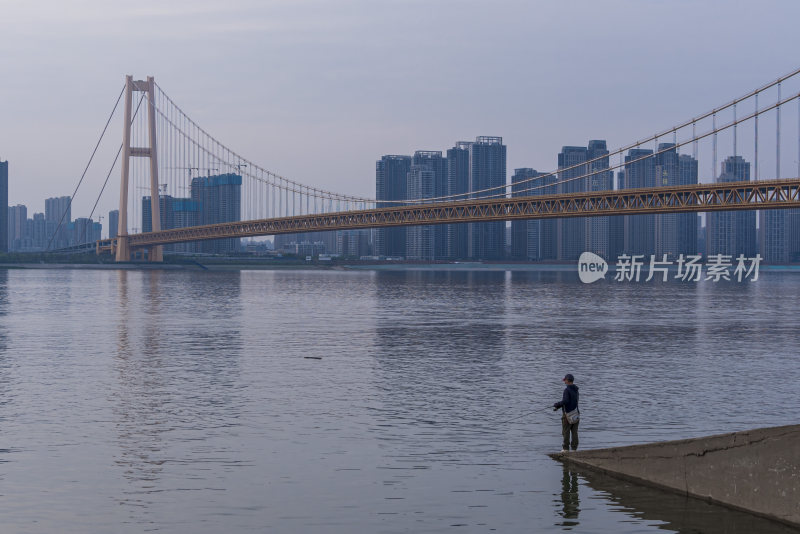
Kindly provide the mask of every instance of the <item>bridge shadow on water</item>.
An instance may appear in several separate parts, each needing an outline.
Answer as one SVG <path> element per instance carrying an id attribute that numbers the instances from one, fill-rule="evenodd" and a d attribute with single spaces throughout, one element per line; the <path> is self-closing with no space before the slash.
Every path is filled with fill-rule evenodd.
<path id="1" fill-rule="evenodd" d="M 737 511 L 701 500 L 628 482 L 605 474 L 588 470 L 571 468 L 564 465 L 563 472 L 559 514 L 563 520 L 559 525 L 568 531 L 574 527 L 577 531 L 588 524 L 581 525 L 580 487 L 584 485 L 593 490 L 616 511 L 644 521 L 662 530 L 684 534 L 785 534 L 796 533 L 797 529 L 744 512 Z"/>

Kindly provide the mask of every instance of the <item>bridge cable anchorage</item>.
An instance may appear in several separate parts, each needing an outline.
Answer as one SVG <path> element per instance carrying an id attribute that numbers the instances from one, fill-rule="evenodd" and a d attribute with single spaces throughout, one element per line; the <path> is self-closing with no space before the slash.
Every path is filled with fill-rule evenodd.
<path id="1" fill-rule="evenodd" d="M 125 88 L 124 85 L 109 116 L 103 128 L 99 138 L 96 144 L 74 191 L 64 211 L 54 232 L 51 236 L 45 251 L 49 251 L 53 241 L 58 233 L 62 225 L 67 212 L 70 208 L 73 200 L 86 175 L 87 172 L 94 158 L 104 136 L 121 100 Z"/>

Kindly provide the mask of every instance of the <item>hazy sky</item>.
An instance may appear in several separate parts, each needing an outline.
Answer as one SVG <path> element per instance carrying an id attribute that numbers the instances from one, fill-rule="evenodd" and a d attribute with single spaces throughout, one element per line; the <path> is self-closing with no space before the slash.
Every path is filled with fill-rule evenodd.
<path id="1" fill-rule="evenodd" d="M 519 166 L 552 171 L 560 147 L 603 137 L 613 147 L 638 139 L 725 102 L 800 65 L 800 1 L 673 0 L 539 1 L 228 0 L 224 1 L 0 0 L 0 158 L 10 160 L 9 204 L 25 203 L 31 212 L 44 210 L 44 197 L 71 194 L 128 73 L 140 79 L 152 74 L 162 88 L 205 129 L 252 161 L 301 182 L 351 194 L 374 197 L 374 161 L 383 154 L 409 154 L 418 149 L 445 150 L 455 142 L 481 135 L 502 135 L 508 147 L 508 172 Z M 122 134 L 118 121 L 76 199 L 72 217 L 88 215 Z M 100 205 L 102 214 L 117 206 L 119 177 L 116 171 Z M 797 130 L 796 111 L 787 122 Z"/>

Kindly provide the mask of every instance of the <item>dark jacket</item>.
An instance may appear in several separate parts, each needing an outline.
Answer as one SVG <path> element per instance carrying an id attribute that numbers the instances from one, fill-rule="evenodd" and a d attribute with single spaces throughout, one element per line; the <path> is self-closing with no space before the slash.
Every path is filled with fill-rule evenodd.
<path id="1" fill-rule="evenodd" d="M 564 412 L 570 412 L 578 407 L 579 392 L 577 386 L 573 384 L 568 384 L 564 390 L 562 398 L 562 401 L 555 403 L 553 408 L 562 408 Z"/>

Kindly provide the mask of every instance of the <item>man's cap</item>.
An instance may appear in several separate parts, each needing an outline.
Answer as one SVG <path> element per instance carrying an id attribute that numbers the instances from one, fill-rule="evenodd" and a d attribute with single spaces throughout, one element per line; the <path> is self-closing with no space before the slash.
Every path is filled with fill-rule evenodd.
<path id="1" fill-rule="evenodd" d="M 567 381 L 574 382 L 574 376 L 571 374 L 566 374 L 562 381 Z"/>

